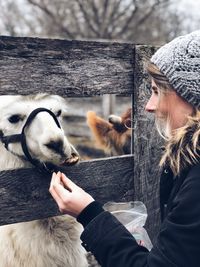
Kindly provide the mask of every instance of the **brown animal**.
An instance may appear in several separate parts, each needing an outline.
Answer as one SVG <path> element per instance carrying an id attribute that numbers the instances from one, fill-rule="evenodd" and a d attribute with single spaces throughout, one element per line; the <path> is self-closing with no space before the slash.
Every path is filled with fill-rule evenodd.
<path id="1" fill-rule="evenodd" d="M 92 111 L 88 111 L 87 116 L 87 123 L 95 139 L 97 146 L 102 149 L 108 154 L 113 156 L 127 154 L 131 154 L 131 120 L 132 122 L 131 116 L 132 110 L 130 107 L 127 111 L 120 116 L 110 115 L 107 121 L 100 117 L 96 115 L 96 113 Z"/>

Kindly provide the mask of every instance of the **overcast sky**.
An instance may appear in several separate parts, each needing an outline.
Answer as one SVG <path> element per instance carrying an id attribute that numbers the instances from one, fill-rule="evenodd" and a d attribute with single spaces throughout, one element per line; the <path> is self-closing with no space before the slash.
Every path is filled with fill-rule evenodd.
<path id="1" fill-rule="evenodd" d="M 183 15 L 183 22 L 182 22 L 186 29 L 186 32 L 188 27 L 188 30 L 195 30 L 200 29 L 200 0 L 176 0 L 173 2 L 175 2 L 173 6 L 172 4 L 172 8 L 175 8 L 177 11 L 182 13 Z"/>
<path id="2" fill-rule="evenodd" d="M 200 16 L 200 0 L 179 0 L 181 1 L 177 1 L 177 7 L 178 5 L 179 9 L 183 9 L 186 12 L 191 13 L 195 15 Z"/>
<path id="3" fill-rule="evenodd" d="M 181 22 L 181 26 L 184 30 L 184 34 L 185 33 L 195 30 L 200 29 L 200 0 L 171 0 L 171 3 L 172 1 L 171 7 L 173 10 L 177 10 L 177 13 L 182 14 L 183 19 Z M 24 14 L 25 12 L 25 17 L 31 17 L 31 15 L 28 8 L 27 10 L 25 6 L 26 1 L 24 0 L 0 0 L 0 3 L 3 8 L 4 4 L 9 2 L 12 3 L 12 1 L 16 3 L 19 3 L 22 7 Z M 21 29 L 19 30 L 23 29 L 23 34 L 26 35 L 26 31 L 30 31 L 29 30 L 26 26 L 19 23 L 19 25 L 15 25 Z M 6 34 L 5 30 L 0 26 L 0 34 Z M 1 14 L 0 16 L 0 25 L 1 23 Z"/>

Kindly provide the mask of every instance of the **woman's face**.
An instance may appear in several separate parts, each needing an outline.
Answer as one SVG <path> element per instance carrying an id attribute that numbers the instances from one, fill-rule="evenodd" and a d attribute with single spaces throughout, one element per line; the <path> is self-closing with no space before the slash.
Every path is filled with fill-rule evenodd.
<path id="1" fill-rule="evenodd" d="M 164 121 L 165 124 L 169 123 L 166 128 L 168 128 L 171 134 L 173 130 L 177 129 L 185 125 L 185 124 L 187 120 L 187 116 L 192 114 L 193 112 L 193 107 L 180 97 L 174 90 L 166 91 L 166 93 L 162 93 L 161 91 L 156 84 L 152 78 L 152 93 L 150 98 L 146 105 L 145 110 L 148 112 L 155 113 L 157 119 L 160 120 Z"/>

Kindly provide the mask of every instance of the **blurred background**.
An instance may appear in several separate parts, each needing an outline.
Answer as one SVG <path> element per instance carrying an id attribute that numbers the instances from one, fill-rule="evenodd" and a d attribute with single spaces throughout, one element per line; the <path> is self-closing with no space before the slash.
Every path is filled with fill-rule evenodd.
<path id="1" fill-rule="evenodd" d="M 189 32 L 199 28 L 200 20 L 199 12 L 200 8 L 200 1 L 198 0 L 109 0 L 0 0 L 1 13 L 0 16 L 0 29 L 1 35 L 51 37 L 55 38 L 93 40 L 119 40 L 128 41 L 136 43 L 155 44 L 161 44 L 174 38 L 175 36 Z"/>
<path id="2" fill-rule="evenodd" d="M 200 0 L 100 0 L 0 0 L 0 35 L 23 36 L 49 38 L 72 39 L 98 41 L 132 42 L 136 44 L 142 44 L 161 45 L 171 40 L 175 37 L 179 35 L 188 33 L 199 28 L 200 22 Z M 70 136 L 75 143 L 84 145 L 88 148 L 95 148 L 91 133 L 86 123 L 86 116 L 87 110 L 93 110 L 101 117 L 107 119 L 108 115 L 112 113 L 119 115 L 123 113 L 131 104 L 131 96 L 105 96 L 90 98 L 70 99 L 70 107 L 71 114 L 67 119 L 71 127 L 66 127 Z M 104 151 L 97 151 L 101 154 L 92 154 L 83 152 L 83 158 L 95 158 L 104 155 Z"/>

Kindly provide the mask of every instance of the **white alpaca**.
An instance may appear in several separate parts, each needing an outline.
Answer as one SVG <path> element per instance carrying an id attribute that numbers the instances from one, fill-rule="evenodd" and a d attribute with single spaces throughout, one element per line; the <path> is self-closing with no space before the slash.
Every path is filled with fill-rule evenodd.
<path id="1" fill-rule="evenodd" d="M 0 267 L 84 267 L 88 266 L 85 255 L 86 253 L 80 242 L 80 238 L 81 226 L 71 217 L 65 215 L 46 219 L 23 223 L 1 226 L 0 229 Z M 32 122 L 26 130 L 26 135 L 27 145 L 30 153 L 33 158 L 38 159 L 42 162 L 50 162 L 58 165 L 62 163 L 73 155 L 73 160 L 77 161 L 77 153 L 66 137 L 63 130 L 58 127 L 54 120 L 48 112 L 41 112 L 36 115 Z M 0 96 L 0 130 L 3 135 L 6 136 L 20 133 L 28 115 L 35 109 L 40 107 L 44 107 L 53 111 L 57 116 L 62 117 L 61 113 L 66 106 L 64 99 L 57 96 L 50 96 L 43 94 L 33 96 Z M 32 165 L 25 159 L 20 143 L 10 143 L 7 150 L 1 142 L 0 145 L 0 170 L 13 169 L 24 167 L 29 167 Z"/>

